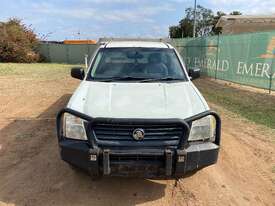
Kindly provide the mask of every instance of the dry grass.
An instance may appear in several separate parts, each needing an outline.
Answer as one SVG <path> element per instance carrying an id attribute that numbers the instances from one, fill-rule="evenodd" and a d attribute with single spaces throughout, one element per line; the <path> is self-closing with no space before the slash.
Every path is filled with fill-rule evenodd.
<path id="1" fill-rule="evenodd" d="M 207 100 L 223 107 L 235 113 L 236 113 L 249 120 L 259 124 L 262 124 L 275 130 L 275 96 L 263 93 L 257 92 L 252 90 L 242 89 L 230 86 L 225 83 L 218 82 L 208 79 L 203 78 L 194 82 L 195 84 L 202 93 Z"/>
<path id="2" fill-rule="evenodd" d="M 0 63 L 0 77 L 11 76 L 9 75 L 16 76 L 20 76 L 24 78 L 29 78 L 50 79 L 54 79 L 65 78 L 66 74 L 70 74 L 70 69 L 76 65 L 58 64 L 41 63 L 27 64 L 6 63 Z"/>

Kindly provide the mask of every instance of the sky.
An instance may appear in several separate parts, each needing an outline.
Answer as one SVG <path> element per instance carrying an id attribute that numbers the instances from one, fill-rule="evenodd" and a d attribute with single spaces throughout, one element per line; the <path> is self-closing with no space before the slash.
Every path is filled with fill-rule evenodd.
<path id="1" fill-rule="evenodd" d="M 179 20 L 184 16 L 185 9 L 189 7 L 193 7 L 194 0 L 46 0 L 0 0 L 1 9 L 0 16 L 0 21 L 6 21 L 11 17 L 16 17 L 21 19 L 27 25 L 32 27 L 39 37 L 43 37 L 49 40 L 82 39 L 97 39 L 100 37 L 137 37 L 160 38 L 168 36 L 169 26 L 178 24 Z M 275 14 L 275 0 L 197 0 L 198 4 L 211 9 L 215 12 L 222 11 L 229 13 L 234 10 L 238 10 L 245 14 Z"/>

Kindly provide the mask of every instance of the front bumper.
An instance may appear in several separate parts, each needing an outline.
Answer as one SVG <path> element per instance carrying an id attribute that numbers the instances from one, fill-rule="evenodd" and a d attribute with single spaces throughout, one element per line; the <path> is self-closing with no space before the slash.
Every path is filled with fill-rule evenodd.
<path id="1" fill-rule="evenodd" d="M 64 109 L 58 114 L 57 121 L 58 141 L 59 139 L 60 152 L 62 159 L 70 164 L 80 168 L 88 172 L 94 176 L 108 175 L 113 176 L 128 176 L 153 178 L 154 177 L 180 177 L 187 173 L 216 163 L 218 158 L 220 139 L 220 134 L 221 124 L 219 116 L 215 113 L 209 111 L 195 116 L 184 121 L 184 126 L 187 131 L 177 147 L 146 147 L 146 144 L 142 147 L 136 147 L 132 145 L 128 147 L 113 147 L 109 145 L 108 147 L 102 147 L 97 145 L 96 138 L 93 138 L 88 141 L 83 141 L 67 139 L 62 136 L 61 117 L 65 112 L 71 113 L 91 122 L 95 121 L 84 115 L 78 113 L 69 109 Z M 189 123 L 208 115 L 213 115 L 216 119 L 216 138 L 214 143 L 210 142 L 198 142 L 188 143 L 187 141 L 189 133 Z"/>
<path id="2" fill-rule="evenodd" d="M 88 172 L 93 175 L 129 176 L 150 177 L 162 177 L 167 176 L 178 177 L 182 176 L 188 172 L 196 170 L 216 163 L 218 158 L 219 146 L 211 142 L 193 144 L 184 150 L 156 150 L 152 149 L 128 150 L 100 150 L 102 149 L 97 150 L 91 149 L 88 144 L 82 141 L 68 140 L 59 142 L 61 155 L 63 160 Z"/>

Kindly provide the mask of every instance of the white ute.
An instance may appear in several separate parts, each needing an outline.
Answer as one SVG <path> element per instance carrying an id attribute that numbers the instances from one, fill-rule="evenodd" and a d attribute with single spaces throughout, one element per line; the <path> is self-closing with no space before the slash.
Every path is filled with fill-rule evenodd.
<path id="1" fill-rule="evenodd" d="M 58 138 L 62 159 L 74 166 L 84 169 L 94 176 L 106 175 L 121 176 L 139 176 L 148 177 L 171 176 L 182 176 L 187 172 L 195 170 L 216 163 L 219 149 L 221 124 L 219 116 L 215 112 L 211 111 L 203 97 L 191 81 L 200 76 L 200 69 L 187 70 L 181 57 L 178 53 L 170 44 L 162 42 L 128 41 L 111 41 L 100 46 L 93 58 L 86 73 L 83 68 L 73 68 L 71 72 L 72 77 L 83 80 L 72 96 L 66 108 L 62 109 L 57 117 Z"/>

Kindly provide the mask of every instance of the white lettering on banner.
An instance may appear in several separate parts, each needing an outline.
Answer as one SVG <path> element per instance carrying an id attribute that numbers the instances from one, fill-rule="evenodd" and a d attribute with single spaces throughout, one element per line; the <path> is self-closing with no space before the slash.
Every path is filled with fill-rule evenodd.
<path id="1" fill-rule="evenodd" d="M 191 58 L 189 57 L 187 57 L 183 60 L 185 60 L 186 65 L 190 65 L 191 63 Z"/>
<path id="2" fill-rule="evenodd" d="M 229 70 L 229 61 L 227 60 L 223 60 L 222 63 L 222 71 L 224 71 L 224 72 Z"/>
<path id="3" fill-rule="evenodd" d="M 200 59 L 197 57 L 195 57 L 194 62 L 194 66 L 196 67 L 200 67 L 201 66 L 200 63 Z"/>
<path id="4" fill-rule="evenodd" d="M 218 68 L 216 64 L 216 60 L 214 60 L 212 64 L 211 66 L 210 64 L 210 69 L 212 70 L 216 70 Z"/>
<path id="5" fill-rule="evenodd" d="M 264 75 L 264 73 L 266 77 L 270 78 L 270 68 L 269 64 L 265 63 L 263 65 L 262 76 L 261 74 L 262 78 Z"/>
<path id="6" fill-rule="evenodd" d="M 255 74 L 256 77 L 261 77 L 261 72 L 262 68 L 261 67 L 262 63 L 256 63 L 256 67 L 255 71 L 256 69 Z M 260 72 L 260 73 L 259 74 L 259 72 Z"/>
<path id="7" fill-rule="evenodd" d="M 248 75 L 254 77 L 265 77 L 270 78 L 271 67 L 270 64 L 266 63 L 260 63 L 248 64 L 244 62 L 239 61 L 238 63 L 237 70 L 237 74 L 244 75 Z M 272 78 L 275 78 L 275 76 L 274 74 Z"/>
<path id="8" fill-rule="evenodd" d="M 223 71 L 223 72 L 228 71 L 230 67 L 229 66 L 229 61 L 227 60 L 218 60 L 217 63 L 215 59 L 205 58 L 194 57 L 194 66 L 196 67 L 205 68 L 210 70 L 214 70 Z"/>
<path id="9" fill-rule="evenodd" d="M 211 59 L 210 58 L 207 60 L 207 64 L 206 68 L 210 68 L 211 63 Z"/>
<path id="10" fill-rule="evenodd" d="M 246 64 L 244 64 L 244 70 L 246 74 L 249 74 L 250 72 L 250 75 L 254 76 L 253 75 L 253 64 L 251 64 L 248 68 Z"/>
<path id="11" fill-rule="evenodd" d="M 242 64 L 244 63 L 239 61 L 238 64 L 237 70 L 237 74 L 242 74 L 240 70 L 241 70 L 242 66 L 241 68 L 241 64 Z"/>
<path id="12" fill-rule="evenodd" d="M 255 77 L 270 78 L 271 72 L 271 64 L 269 63 L 262 63 L 258 62 L 254 63 L 248 63 L 241 61 L 239 61 L 237 65 L 236 72 L 236 74 L 241 75 Z M 195 67 L 198 67 L 204 69 L 211 70 L 215 71 L 216 69 L 221 72 L 226 72 L 230 70 L 230 69 L 234 69 L 234 65 L 230 64 L 230 61 L 226 59 L 216 61 L 216 59 L 210 58 L 205 58 L 195 57 L 193 58 L 189 57 L 185 59 L 187 60 L 191 63 L 193 61 Z M 275 72 L 273 73 L 272 74 L 272 78 L 275 78 Z"/>

